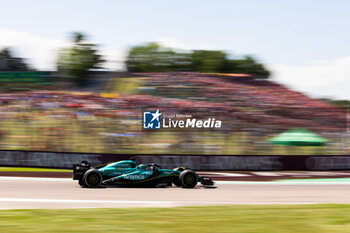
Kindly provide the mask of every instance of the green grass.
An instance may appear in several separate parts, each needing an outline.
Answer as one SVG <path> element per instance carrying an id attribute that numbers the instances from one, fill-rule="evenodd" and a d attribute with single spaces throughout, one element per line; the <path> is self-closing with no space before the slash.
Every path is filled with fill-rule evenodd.
<path id="1" fill-rule="evenodd" d="M 101 209 L 57 210 L 4 210 L 0 211 L 0 228 L 2 232 L 107 232 L 224 232 L 247 233 L 306 233 L 310 232 L 325 233 L 341 233 L 349 232 L 350 222 L 350 205 L 260 205 L 256 206 L 225 206 L 203 207 L 159 208 Z"/>
<path id="2" fill-rule="evenodd" d="M 57 169 L 41 168 L 37 168 L 19 167 L 0 167 L 0 172 L 72 172 L 72 170 L 66 169 Z"/>

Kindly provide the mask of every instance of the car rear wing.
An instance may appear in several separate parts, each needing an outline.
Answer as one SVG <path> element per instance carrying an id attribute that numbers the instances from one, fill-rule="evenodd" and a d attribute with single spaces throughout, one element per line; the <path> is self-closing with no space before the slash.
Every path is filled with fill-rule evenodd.
<path id="1" fill-rule="evenodd" d="M 90 169 L 91 167 L 90 163 L 86 161 L 82 161 L 81 163 L 77 163 L 73 164 L 73 180 L 78 180 L 82 179 L 86 171 Z"/>

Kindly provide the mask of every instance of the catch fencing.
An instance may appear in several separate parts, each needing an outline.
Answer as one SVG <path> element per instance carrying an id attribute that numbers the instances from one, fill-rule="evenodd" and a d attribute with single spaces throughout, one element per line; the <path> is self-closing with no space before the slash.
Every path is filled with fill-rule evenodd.
<path id="1" fill-rule="evenodd" d="M 287 156 L 265 155 L 202 155 L 156 154 L 117 154 L 83 153 L 50 152 L 36 151 L 21 151 L 5 150 L 0 152 L 0 166 L 38 167 L 49 168 L 72 168 L 72 164 L 83 160 L 87 160 L 94 166 L 100 164 L 112 162 L 120 160 L 134 159 L 139 163 L 156 163 L 165 168 L 173 168 L 179 166 L 184 166 L 195 170 L 220 171 L 236 170 L 239 171 L 270 171 L 293 170 L 346 170 L 350 169 L 350 155 L 329 156 L 321 155 L 312 156 L 298 155 Z"/>

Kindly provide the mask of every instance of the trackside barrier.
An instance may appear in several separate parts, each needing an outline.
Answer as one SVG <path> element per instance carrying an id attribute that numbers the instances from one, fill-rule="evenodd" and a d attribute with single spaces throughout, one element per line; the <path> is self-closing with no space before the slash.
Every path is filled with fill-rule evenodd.
<path id="1" fill-rule="evenodd" d="M 321 155 L 316 156 L 294 155 L 290 156 L 260 155 L 196 155 L 162 154 L 112 154 L 78 153 L 53 152 L 33 151 L 18 151 L 9 150 L 5 151 L 0 151 L 0 166 L 42 167 L 49 168 L 72 168 L 72 164 L 78 161 L 87 160 L 94 166 L 100 164 L 121 160 L 134 159 L 139 163 L 157 163 L 164 168 L 173 168 L 181 165 L 196 170 L 219 170 L 256 171 L 291 170 L 346 170 L 350 169 L 350 155 L 329 156 Z"/>

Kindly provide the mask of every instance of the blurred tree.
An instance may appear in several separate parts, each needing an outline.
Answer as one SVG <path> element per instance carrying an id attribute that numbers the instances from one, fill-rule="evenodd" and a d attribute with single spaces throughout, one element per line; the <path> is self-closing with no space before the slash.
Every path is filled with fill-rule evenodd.
<path id="1" fill-rule="evenodd" d="M 244 59 L 232 60 L 230 60 L 231 65 L 230 70 L 230 72 L 249 74 L 260 78 L 268 78 L 270 74 L 270 72 L 265 68 L 263 64 L 257 62 L 254 58 L 250 56 L 246 56 Z"/>
<path id="2" fill-rule="evenodd" d="M 125 63 L 128 71 L 131 72 L 152 72 L 169 71 L 188 70 L 191 63 L 190 58 L 190 54 L 184 53 L 177 53 L 172 50 L 168 48 L 164 48 L 156 43 L 147 43 L 149 44 L 134 47 L 130 49 Z"/>
<path id="3" fill-rule="evenodd" d="M 322 101 L 325 101 L 331 104 L 342 108 L 349 109 L 350 109 L 350 101 L 348 100 L 338 100 L 327 98 L 321 98 Z"/>
<path id="4" fill-rule="evenodd" d="M 65 48 L 60 51 L 57 63 L 57 70 L 62 73 L 72 78 L 77 85 L 83 86 L 89 80 L 88 71 L 101 68 L 101 65 L 104 61 L 96 48 L 97 47 L 95 44 L 87 43 L 85 41 L 85 35 L 75 31 L 72 35 L 73 46 L 69 48 Z"/>
<path id="5" fill-rule="evenodd" d="M 217 73 L 221 73 L 227 71 L 225 70 L 229 71 L 229 68 L 225 66 L 229 65 L 228 64 L 227 54 L 226 53 L 222 51 L 200 50 L 194 50 L 192 54 L 192 65 L 194 70 L 197 71 L 202 72 Z"/>
<path id="6" fill-rule="evenodd" d="M 27 71 L 32 70 L 24 61 L 24 59 L 17 57 L 13 56 L 13 55 L 9 48 L 5 48 L 1 50 L 0 51 L 0 71 Z"/>
<path id="7" fill-rule="evenodd" d="M 268 78 L 270 73 L 262 64 L 256 62 L 253 57 L 247 56 L 242 59 L 234 60 L 230 60 L 225 52 L 217 50 L 196 50 L 185 53 L 176 52 L 171 49 L 162 47 L 156 43 L 147 43 L 149 44 L 134 47 L 130 49 L 125 63 L 128 71 L 131 72 L 150 72 L 173 71 L 194 71 L 210 73 L 239 73 L 250 74 L 260 78 Z"/>

